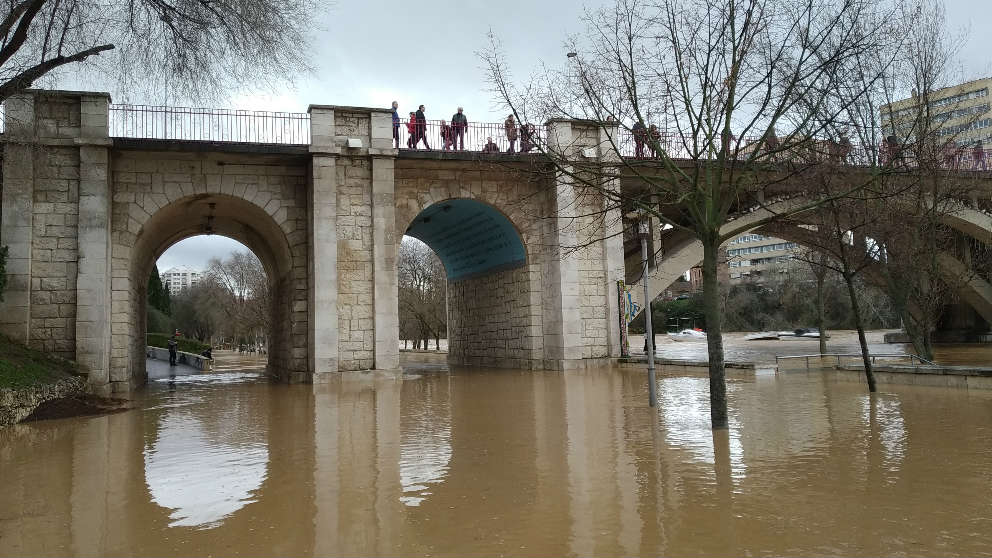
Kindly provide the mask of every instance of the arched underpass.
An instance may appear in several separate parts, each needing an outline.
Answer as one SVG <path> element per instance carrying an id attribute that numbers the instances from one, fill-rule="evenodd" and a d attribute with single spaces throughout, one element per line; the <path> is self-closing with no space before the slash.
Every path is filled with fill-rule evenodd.
<path id="1" fill-rule="evenodd" d="M 528 275 L 525 267 L 528 260 L 526 247 L 520 233 L 508 217 L 491 205 L 476 200 L 461 198 L 435 202 L 419 212 L 404 233 L 423 242 L 435 252 L 444 266 L 448 282 L 447 294 L 449 362 L 453 364 L 502 366 L 525 359 L 528 348 L 526 332 L 530 331 L 531 321 Z"/>
<path id="2" fill-rule="evenodd" d="M 270 321 L 272 332 L 269 349 L 269 374 L 281 379 L 287 379 L 293 371 L 288 356 L 292 354 L 290 333 L 293 327 L 291 310 L 293 297 L 293 257 L 285 233 L 264 209 L 244 199 L 220 194 L 201 194 L 183 198 L 162 207 L 147 219 L 130 249 L 131 258 L 129 264 L 130 289 L 128 304 L 134 311 L 128 332 L 115 334 L 128 336 L 131 349 L 130 376 L 140 383 L 146 378 L 144 350 L 146 316 L 147 278 L 156 260 L 168 248 L 183 239 L 202 234 L 216 234 L 237 240 L 249 248 L 260 260 L 267 276 L 270 294 Z"/>

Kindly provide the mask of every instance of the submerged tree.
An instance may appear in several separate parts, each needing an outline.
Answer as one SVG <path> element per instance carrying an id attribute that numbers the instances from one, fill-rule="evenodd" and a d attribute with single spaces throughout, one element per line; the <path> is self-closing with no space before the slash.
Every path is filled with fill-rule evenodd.
<path id="1" fill-rule="evenodd" d="M 5 0 L 0 7 L 0 102 L 61 69 L 84 63 L 126 88 L 187 97 L 209 96 L 231 86 L 257 85 L 259 80 L 291 77 L 306 67 L 308 37 L 320 0 Z"/>
<path id="2" fill-rule="evenodd" d="M 618 213 L 636 209 L 675 231 L 690 234 L 702 243 L 712 427 L 727 428 L 727 404 L 717 267 L 721 244 L 739 234 L 782 217 L 815 209 L 830 199 L 858 191 L 882 173 L 873 147 L 857 149 L 838 132 L 856 126 L 856 115 L 872 91 L 882 90 L 902 38 L 900 13 L 889 4 L 868 0 L 820 1 L 796 0 L 662 0 L 650 3 L 620 0 L 616 6 L 587 15 L 588 38 L 570 43 L 572 67 L 562 72 L 550 71 L 526 86 L 513 85 L 497 47 L 486 55 L 494 89 L 522 123 L 556 117 L 590 119 L 604 124 L 607 146 L 619 153 L 608 167 L 574 157 L 573 146 L 554 137 L 537 146 L 558 177 L 603 200 L 600 206 Z M 788 187 L 790 181 L 837 159 L 867 166 L 861 173 L 852 173 L 846 189 L 829 197 Z M 615 186 L 619 174 L 635 177 L 642 185 L 638 191 L 624 191 Z M 735 218 L 747 212 L 754 217 L 737 223 Z"/>

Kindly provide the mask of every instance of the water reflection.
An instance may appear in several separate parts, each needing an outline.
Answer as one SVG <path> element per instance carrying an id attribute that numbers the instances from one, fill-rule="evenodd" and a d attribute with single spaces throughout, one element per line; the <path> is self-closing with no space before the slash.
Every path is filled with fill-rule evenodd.
<path id="1" fill-rule="evenodd" d="M 408 506 L 419 506 L 430 493 L 431 485 L 442 482 L 448 471 L 452 454 L 451 433 L 450 376 L 435 374 L 406 383 L 403 401 L 415 403 L 404 405 L 399 468 L 403 495 L 399 500 Z"/>
<path id="2" fill-rule="evenodd" d="M 207 426 L 186 410 L 171 410 L 159 421 L 156 439 L 144 450 L 145 478 L 153 502 L 171 510 L 169 526 L 216 527 L 223 519 L 256 499 L 256 492 L 266 478 L 268 459 L 268 449 L 263 436 L 261 440 L 251 440 L 235 416 L 228 416 L 211 426 L 219 426 L 220 430 L 207 432 Z"/>
<path id="3" fill-rule="evenodd" d="M 336 376 L 317 386 L 291 386 L 256 383 L 190 383 L 149 391 L 142 410 L 102 417 L 35 423 L 0 431 L 0 555 L 432 555 L 743 555 L 987 554 L 992 545 L 992 393 L 899 386 L 868 397 L 862 385 L 812 373 L 735 380 L 730 383 L 731 429 L 714 433 L 708 428 L 708 383 L 704 377 L 661 377 L 659 408 L 647 408 L 643 371 L 532 372 L 458 370 L 400 378 L 362 374 Z"/>

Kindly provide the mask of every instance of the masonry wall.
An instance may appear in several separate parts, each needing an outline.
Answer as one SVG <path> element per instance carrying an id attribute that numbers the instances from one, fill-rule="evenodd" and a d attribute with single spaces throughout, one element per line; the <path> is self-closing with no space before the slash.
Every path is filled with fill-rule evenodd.
<path id="1" fill-rule="evenodd" d="M 42 146 L 34 151 L 35 184 L 34 188 L 31 283 L 31 319 L 30 326 L 31 346 L 70 359 L 75 359 L 76 284 L 78 255 L 77 236 L 79 190 L 79 149 L 75 147 Z M 48 116 L 42 123 L 54 121 L 57 116 L 68 118 L 71 114 L 78 127 L 78 104 L 74 113 L 62 103 L 42 101 L 36 104 L 37 115 Z M 40 129 L 49 130 L 56 129 L 56 125 L 52 123 Z"/>
<path id="2" fill-rule="evenodd" d="M 542 359 L 535 354 L 534 348 L 542 337 L 540 317 L 533 312 L 540 309 L 531 304 L 531 281 L 526 267 L 491 273 L 483 276 L 448 283 L 448 300 L 449 364 L 525 369 L 542 368 Z"/>
<path id="3" fill-rule="evenodd" d="M 357 158 L 340 158 L 336 166 L 337 200 L 337 234 L 338 328 L 339 342 L 338 365 L 340 370 L 360 370 L 373 368 L 375 343 L 373 292 L 374 280 L 373 253 L 372 200 L 371 188 L 372 172 L 370 160 Z"/>

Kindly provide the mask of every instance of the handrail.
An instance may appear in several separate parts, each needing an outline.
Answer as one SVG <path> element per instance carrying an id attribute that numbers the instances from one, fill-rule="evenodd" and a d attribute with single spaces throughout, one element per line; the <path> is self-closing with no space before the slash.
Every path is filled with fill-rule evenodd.
<path id="1" fill-rule="evenodd" d="M 851 358 L 856 357 L 863 357 L 862 353 L 815 353 L 817 354 L 797 355 L 775 355 L 776 367 L 779 360 L 798 359 L 806 359 L 806 368 L 809 369 L 809 358 L 834 357 L 837 359 L 837 365 L 840 366 L 840 359 L 847 357 Z M 877 354 L 868 354 L 874 364 L 876 358 L 908 358 L 912 361 L 919 361 L 921 365 L 937 366 L 935 362 L 930 361 L 912 353 L 881 353 Z"/>

